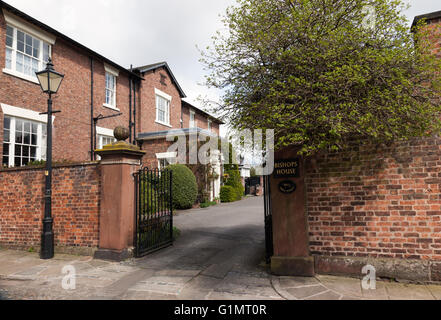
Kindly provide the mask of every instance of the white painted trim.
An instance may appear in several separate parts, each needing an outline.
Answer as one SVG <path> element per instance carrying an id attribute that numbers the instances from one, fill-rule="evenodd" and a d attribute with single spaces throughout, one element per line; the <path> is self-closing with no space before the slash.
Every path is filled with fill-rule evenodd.
<path id="1" fill-rule="evenodd" d="M 170 159 L 177 158 L 177 152 L 168 152 L 166 153 L 160 153 L 156 154 L 157 159 Z"/>
<path id="2" fill-rule="evenodd" d="M 16 16 L 5 10 L 3 10 L 4 18 L 5 16 L 6 23 L 34 36 L 48 43 L 49 44 L 54 45 L 56 41 L 56 37 L 37 27 Z"/>
<path id="3" fill-rule="evenodd" d="M 17 77 L 22 79 L 39 85 L 39 81 L 38 81 L 37 77 L 32 77 L 18 72 L 13 70 L 7 69 L 6 68 L 2 70 L 3 72 L 4 73 L 12 76 Z"/>
<path id="4" fill-rule="evenodd" d="M 100 135 L 111 137 L 114 137 L 114 130 L 100 127 L 96 127 L 96 132 L 99 136 Z"/>
<path id="5" fill-rule="evenodd" d="M 173 98 L 169 95 L 165 93 L 160 90 L 155 88 L 155 94 L 162 97 L 167 100 L 171 103 L 172 99 Z"/>
<path id="6" fill-rule="evenodd" d="M 0 106 L 1 104 L 2 111 L 5 115 L 24 119 L 31 120 L 47 124 L 47 115 L 40 115 L 39 112 L 34 111 L 27 109 L 20 108 L 1 103 Z M 55 116 L 53 116 L 52 120 L 54 123 L 55 117 Z"/>
<path id="7" fill-rule="evenodd" d="M 105 63 L 104 64 L 105 71 L 117 77 L 119 76 L 119 70 Z"/>
<path id="8" fill-rule="evenodd" d="M 104 107 L 117 111 L 120 111 L 120 109 L 118 109 L 118 108 L 108 104 L 104 103 L 103 106 Z"/>
<path id="9" fill-rule="evenodd" d="M 157 122 L 157 124 L 171 128 L 173 128 L 170 124 L 164 123 L 160 121 L 155 121 L 156 124 Z"/>

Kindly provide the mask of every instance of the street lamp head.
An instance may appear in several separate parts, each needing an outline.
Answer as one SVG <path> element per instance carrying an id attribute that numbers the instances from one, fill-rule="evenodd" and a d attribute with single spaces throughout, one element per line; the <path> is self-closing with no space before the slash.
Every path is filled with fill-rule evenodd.
<path id="1" fill-rule="evenodd" d="M 49 59 L 45 70 L 37 72 L 35 72 L 43 92 L 46 93 L 51 94 L 55 94 L 57 93 L 62 81 L 64 77 L 64 75 L 55 71 L 54 66 L 51 60 L 52 59 Z"/>

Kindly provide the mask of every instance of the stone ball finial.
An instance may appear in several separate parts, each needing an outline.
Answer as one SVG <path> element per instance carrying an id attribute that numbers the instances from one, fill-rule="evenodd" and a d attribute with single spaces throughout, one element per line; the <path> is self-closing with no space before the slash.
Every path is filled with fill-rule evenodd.
<path id="1" fill-rule="evenodd" d="M 124 141 L 128 139 L 130 135 L 129 129 L 125 127 L 119 126 L 115 128 L 114 132 L 114 136 L 117 140 L 118 141 Z"/>

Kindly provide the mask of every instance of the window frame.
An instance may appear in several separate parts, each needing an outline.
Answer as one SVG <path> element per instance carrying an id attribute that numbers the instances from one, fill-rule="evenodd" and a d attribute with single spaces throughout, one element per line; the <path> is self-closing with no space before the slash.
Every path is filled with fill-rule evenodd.
<path id="1" fill-rule="evenodd" d="M 39 84 L 38 80 L 35 74 L 29 75 L 23 72 L 17 71 L 17 57 L 19 53 L 24 56 L 34 60 L 38 60 L 38 72 L 44 69 L 46 65 L 47 61 L 44 61 L 45 51 L 45 44 L 48 48 L 48 58 L 52 57 L 52 43 L 41 37 L 32 32 L 27 28 L 22 28 L 14 24 L 7 22 L 6 27 L 6 31 L 9 27 L 13 30 L 12 41 L 12 46 L 8 46 L 5 42 L 5 58 L 3 72 L 10 75 L 21 78 L 28 81 Z M 32 55 L 27 54 L 25 48 L 25 52 L 18 51 L 18 32 L 22 32 L 25 40 L 27 36 L 31 37 L 32 45 L 34 44 L 34 40 L 39 41 L 39 54 L 38 59 Z M 9 69 L 6 63 L 8 49 L 11 51 L 11 58 L 10 67 Z M 26 49 L 26 40 L 24 46 Z M 8 37 L 6 35 L 6 40 Z"/>
<path id="2" fill-rule="evenodd" d="M 44 126 L 47 130 L 47 124 L 45 123 L 32 120 L 28 119 L 5 115 L 4 120 L 7 118 L 10 119 L 9 132 L 9 142 L 3 141 L 3 146 L 8 143 L 8 154 L 9 155 L 5 156 L 5 150 L 3 150 L 2 159 L 2 166 L 3 164 L 3 158 L 8 156 L 8 162 L 7 166 L 10 168 L 15 167 L 21 167 L 26 166 L 29 162 L 36 161 L 45 161 L 47 156 L 47 146 L 44 144 L 46 136 L 44 133 Z M 21 143 L 16 142 L 17 124 L 18 121 L 22 121 L 24 127 L 25 123 L 30 123 L 30 142 L 27 144 L 23 142 Z M 17 146 L 22 146 L 36 149 L 35 154 L 35 159 L 31 159 L 30 152 L 28 155 L 29 161 L 25 164 L 22 163 L 24 158 L 23 153 L 17 156 L 16 151 Z M 35 146 L 32 142 L 32 134 L 33 136 L 32 128 L 33 124 L 37 126 L 36 131 L 37 140 Z M 15 160 L 16 157 L 21 158 L 19 166 L 16 165 Z M 20 131 L 24 132 L 24 128 Z M 5 127 L 3 131 L 5 134 Z"/>
<path id="3" fill-rule="evenodd" d="M 171 152 L 167 153 L 160 153 L 156 154 L 156 156 L 158 163 L 158 167 L 159 171 L 163 170 L 163 169 L 168 166 L 163 167 L 161 163 L 162 161 L 166 161 L 170 164 L 169 165 L 178 163 L 177 162 L 177 152 Z"/>
<path id="4" fill-rule="evenodd" d="M 155 108 L 156 118 L 155 122 L 161 125 L 166 126 L 171 128 L 171 115 L 172 101 L 172 97 L 169 95 L 155 88 Z M 166 105 L 165 116 L 164 114 L 165 121 L 160 120 L 159 113 L 160 115 L 159 103 L 159 99 L 163 99 L 167 104 Z"/>
<path id="5" fill-rule="evenodd" d="M 212 122 L 213 124 L 212 120 L 208 119 L 207 120 L 207 130 L 210 132 L 212 132 Z"/>
<path id="6" fill-rule="evenodd" d="M 197 128 L 196 113 L 195 111 L 191 110 L 190 111 L 190 117 L 189 124 L 189 128 Z M 193 121 L 192 119 L 193 116 Z"/>
<path id="7" fill-rule="evenodd" d="M 42 161 L 46 160 L 47 152 L 43 152 L 43 150 L 47 151 L 46 141 L 43 126 L 47 126 L 47 115 L 42 115 L 38 112 L 27 109 L 20 108 L 1 103 L 0 102 L 0 106 L 4 116 L 2 120 L 4 124 L 4 117 L 11 118 L 10 130 L 10 139 L 8 152 L 8 167 L 15 167 L 15 143 L 16 119 L 33 123 L 37 124 L 37 142 L 36 161 Z M 52 123 L 56 120 L 54 115 L 52 118 Z M 2 156 L 2 167 L 3 165 L 4 150 Z M 12 121 L 14 126 L 12 131 Z M 4 134 L 5 128 L 3 128 L 3 136 Z M 12 118 L 15 118 L 14 122 L 13 123 Z"/>
<path id="8" fill-rule="evenodd" d="M 119 71 L 116 69 L 107 64 L 104 64 L 105 75 L 104 76 L 104 88 L 105 86 L 104 95 L 104 102 L 103 106 L 107 108 L 112 109 L 117 111 L 121 111 L 120 110 L 117 106 L 117 93 L 118 83 Z M 108 104 L 107 97 L 107 92 L 110 91 L 113 93 L 113 99 Z M 108 76 L 113 78 L 113 88 L 108 88 Z"/>
<path id="9" fill-rule="evenodd" d="M 117 140 L 115 139 L 113 134 L 113 130 L 105 128 L 100 127 L 96 127 L 96 133 L 97 149 L 101 149 L 105 146 L 103 141 L 105 138 L 112 139 L 114 143 Z M 98 155 L 96 156 L 97 160 L 101 160 L 101 157 Z"/>

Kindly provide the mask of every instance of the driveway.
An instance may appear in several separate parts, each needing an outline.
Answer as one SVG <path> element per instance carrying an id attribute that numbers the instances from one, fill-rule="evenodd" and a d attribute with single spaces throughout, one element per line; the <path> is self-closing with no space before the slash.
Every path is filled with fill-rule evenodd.
<path id="1" fill-rule="evenodd" d="M 441 286 L 411 285 L 386 282 L 377 282 L 377 290 L 366 291 L 361 288 L 361 281 L 356 279 L 322 276 L 314 278 L 275 277 L 268 274 L 264 264 L 264 253 L 263 198 L 248 198 L 242 201 L 230 204 L 224 204 L 205 209 L 197 209 L 178 213 L 175 219 L 175 224 L 182 233 L 175 245 L 143 258 L 118 263 L 95 260 L 90 257 L 59 255 L 48 261 L 41 261 L 36 253 L 0 250 L 0 299 L 93 299 L 188 300 L 289 300 L 396 299 L 415 299 L 428 300 L 441 299 Z M 76 272 L 74 291 L 63 289 L 62 283 L 66 276 L 62 271 L 65 267 Z"/>
<path id="2" fill-rule="evenodd" d="M 282 299 L 272 286 L 270 276 L 262 264 L 264 260 L 264 227 L 263 198 L 248 198 L 242 201 L 230 204 L 223 204 L 204 209 L 197 209 L 179 212 L 173 222 L 181 231 L 181 235 L 174 245 L 143 258 L 117 263 L 95 260 L 89 257 L 77 257 L 65 255 L 56 255 L 55 259 L 48 261 L 39 260 L 37 254 L 13 251 L 0 250 L 0 297 L 20 299 L 168 299 L 214 300 L 219 299 L 251 299 L 255 300 Z M 61 285 L 64 274 L 60 271 L 66 266 L 74 266 L 76 273 L 76 290 L 64 290 Z"/>

